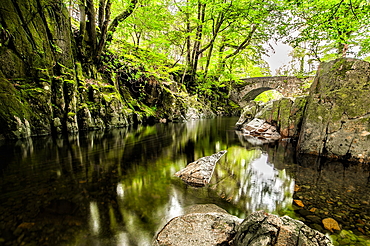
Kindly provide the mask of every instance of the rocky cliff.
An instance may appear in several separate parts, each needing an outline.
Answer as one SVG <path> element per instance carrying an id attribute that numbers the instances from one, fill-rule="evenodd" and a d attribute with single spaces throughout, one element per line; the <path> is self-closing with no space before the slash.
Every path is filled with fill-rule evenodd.
<path id="1" fill-rule="evenodd" d="M 138 96 L 128 88 L 134 84 L 129 77 L 115 76 L 111 74 L 87 73 L 82 69 L 84 64 L 79 60 L 71 26 L 69 14 L 62 0 L 33 0 L 29 1 L 13 0 L 2 0 L 0 4 L 0 138 L 21 138 L 36 135 L 65 132 L 75 132 L 88 129 L 99 129 L 113 127 L 121 127 L 134 122 L 141 122 L 151 117 L 164 118 L 171 120 L 181 120 L 212 115 L 211 111 L 194 98 L 188 96 L 184 88 L 173 81 L 160 81 L 150 78 L 142 79 L 144 84 L 142 92 L 146 95 L 146 100 L 136 100 Z"/>
<path id="2" fill-rule="evenodd" d="M 370 63 L 355 59 L 338 59 L 330 62 L 321 64 L 314 81 L 311 87 L 307 105 L 304 115 L 302 128 L 299 140 L 298 148 L 299 152 L 325 156 L 336 158 L 342 158 L 370 162 L 370 111 L 369 107 L 370 103 Z"/>
<path id="3" fill-rule="evenodd" d="M 0 136 L 14 138 L 26 137 L 32 134 L 47 134 L 51 132 L 51 128 L 64 120 L 70 132 L 78 129 L 76 117 L 77 103 L 75 94 L 77 90 L 76 76 L 75 74 L 71 35 L 68 14 L 58 1 L 46 3 L 39 1 L 17 1 L 5 0 L 0 2 L 0 31 L 1 35 L 0 58 L 0 83 L 1 87 L 0 122 Z"/>

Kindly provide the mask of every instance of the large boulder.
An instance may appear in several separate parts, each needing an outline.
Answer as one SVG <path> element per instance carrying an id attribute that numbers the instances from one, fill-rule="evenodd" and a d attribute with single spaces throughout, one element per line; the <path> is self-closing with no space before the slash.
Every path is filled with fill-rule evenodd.
<path id="1" fill-rule="evenodd" d="M 333 158 L 343 158 L 351 160 L 370 161 L 370 113 L 369 107 L 370 103 L 370 63 L 361 60 L 345 58 L 341 58 L 336 60 L 321 64 L 311 88 L 298 145 L 299 152 L 325 156 Z"/>
<path id="2" fill-rule="evenodd" d="M 281 217 L 267 213 L 263 211 L 259 211 L 253 213 L 246 218 L 240 225 L 233 241 L 233 245 L 238 246 L 257 246 L 264 245 L 287 246 L 291 245 L 304 246 L 315 246 L 317 245 L 328 246 L 332 245 L 329 239 L 323 234 L 306 226 L 304 223 L 293 219 L 287 216 Z"/>
<path id="3" fill-rule="evenodd" d="M 195 205 L 189 210 L 191 213 L 176 217 L 169 221 L 157 235 L 154 240 L 153 245 L 156 246 L 205 246 L 228 245 L 230 241 L 235 235 L 237 226 L 241 223 L 242 220 L 235 216 L 229 214 L 221 208 L 211 204 L 206 204 L 202 205 Z"/>

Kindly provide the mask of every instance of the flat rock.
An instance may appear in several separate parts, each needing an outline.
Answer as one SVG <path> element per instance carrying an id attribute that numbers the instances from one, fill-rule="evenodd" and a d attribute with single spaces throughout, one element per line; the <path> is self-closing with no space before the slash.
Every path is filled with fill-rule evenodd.
<path id="1" fill-rule="evenodd" d="M 215 166 L 217 162 L 217 161 L 228 151 L 224 150 L 209 156 L 203 157 L 187 165 L 187 167 L 175 173 L 175 177 L 176 176 L 180 177 L 183 181 L 193 186 L 204 186 L 204 185 L 209 183 L 213 173 L 214 169 Z"/>
<path id="2" fill-rule="evenodd" d="M 177 217 L 176 217 L 169 221 L 157 235 L 154 240 L 153 245 L 156 246 L 206 246 L 227 245 L 234 236 L 236 232 L 236 229 L 242 220 L 235 216 L 231 215 L 214 205 L 213 206 L 205 205 L 198 205 L 190 209 L 191 213 Z M 217 211 L 215 212 L 209 212 L 203 213 L 200 211 Z"/>

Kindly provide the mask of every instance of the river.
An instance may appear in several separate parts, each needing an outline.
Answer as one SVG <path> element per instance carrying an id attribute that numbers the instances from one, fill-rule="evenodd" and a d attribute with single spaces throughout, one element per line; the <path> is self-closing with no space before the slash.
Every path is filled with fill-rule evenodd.
<path id="1" fill-rule="evenodd" d="M 101 131 L 83 132 L 77 135 L 55 137 L 47 136 L 15 141 L 0 141 L 0 245 L 151 245 L 153 237 L 170 219 L 184 213 L 184 209 L 194 204 L 214 203 L 240 218 L 244 218 L 252 212 L 263 209 L 268 212 L 280 215 L 286 214 L 304 221 L 313 228 L 328 233 L 321 222 L 322 218 L 331 217 L 338 221 L 345 234 L 334 231 L 335 237 L 341 237 L 340 245 L 346 245 L 343 240 L 352 240 L 355 245 L 370 245 L 368 240 L 370 223 L 370 173 L 368 165 L 334 162 L 307 156 L 297 156 L 291 143 L 286 142 L 262 144 L 255 140 L 247 139 L 233 129 L 237 119 L 224 117 L 180 123 L 159 124 Z M 200 157 L 211 155 L 220 150 L 229 151 L 217 164 L 210 184 L 202 188 L 195 188 L 187 185 L 173 174 Z M 303 201 L 304 207 L 292 205 L 294 200 Z"/>

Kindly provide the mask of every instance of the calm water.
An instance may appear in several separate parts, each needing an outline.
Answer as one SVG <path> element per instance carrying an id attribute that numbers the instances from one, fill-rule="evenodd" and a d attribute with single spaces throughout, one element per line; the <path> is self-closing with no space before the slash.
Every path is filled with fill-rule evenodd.
<path id="1" fill-rule="evenodd" d="M 287 142 L 263 145 L 239 135 L 233 128 L 238 118 L 218 118 L 184 123 L 173 123 L 84 133 L 63 138 L 42 137 L 12 142 L 0 142 L 0 245 L 151 245 L 153 236 L 170 219 L 184 213 L 184 209 L 192 204 L 213 203 L 244 219 L 251 212 L 262 209 L 272 213 L 300 218 L 313 227 L 326 232 L 319 220 L 325 217 L 333 217 L 345 228 L 359 235 L 367 234 L 370 226 L 370 174 L 368 166 L 328 162 L 310 157 L 295 158 L 294 148 Z M 202 188 L 194 188 L 186 185 L 173 174 L 186 166 L 189 162 L 225 149 L 229 152 L 217 163 L 210 185 Z M 293 199 L 303 200 L 305 208 L 292 207 Z"/>

